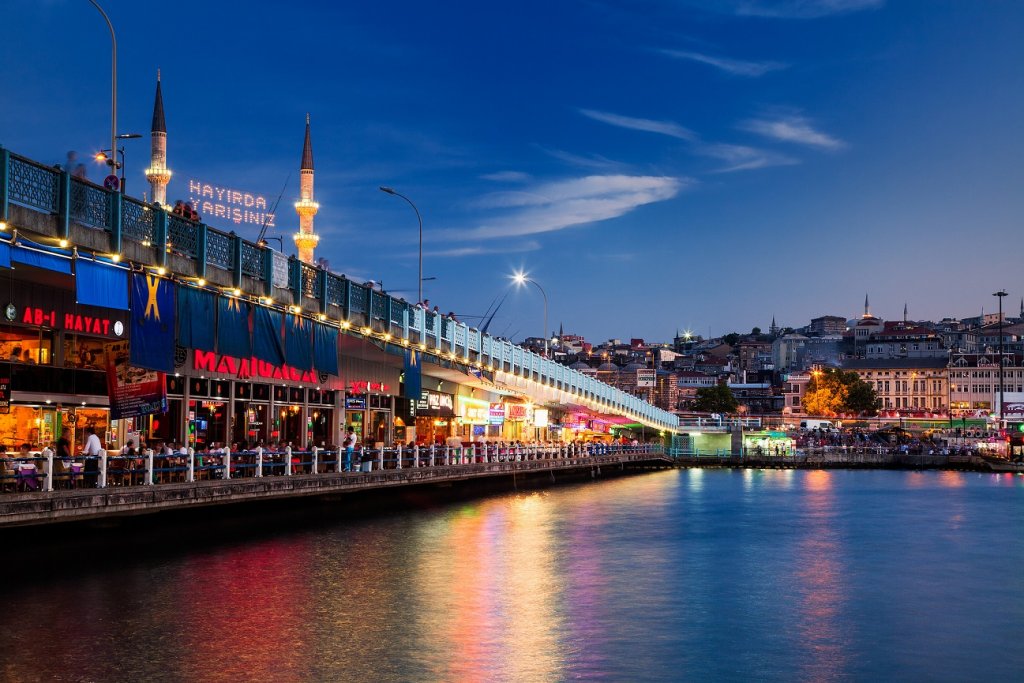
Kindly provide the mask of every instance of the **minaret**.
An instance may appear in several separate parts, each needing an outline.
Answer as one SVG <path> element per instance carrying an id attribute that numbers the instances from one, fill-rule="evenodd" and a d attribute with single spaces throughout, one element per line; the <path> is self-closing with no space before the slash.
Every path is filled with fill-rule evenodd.
<path id="1" fill-rule="evenodd" d="M 905 303 L 903 315 L 903 322 L 905 328 L 907 326 L 908 318 L 908 306 L 906 302 Z"/>
<path id="2" fill-rule="evenodd" d="M 869 317 L 870 314 L 869 309 L 869 304 L 868 295 L 866 292 L 865 297 L 864 312 L 864 316 L 865 318 Z"/>
<path id="3" fill-rule="evenodd" d="M 776 323 L 775 315 L 773 315 L 771 323 L 769 330 L 769 336 L 775 337 L 778 335 L 779 329 Z"/>
<path id="4" fill-rule="evenodd" d="M 158 69 L 156 90 L 151 132 L 151 166 L 145 170 L 145 175 L 151 186 L 151 195 L 152 201 L 161 205 L 167 205 L 166 196 L 166 187 L 173 173 L 167 167 L 167 137 L 161 86 L 160 72 Z"/>
<path id="5" fill-rule="evenodd" d="M 314 194 L 314 168 L 310 134 L 309 116 L 307 113 L 304 145 L 303 149 L 300 173 L 300 200 L 294 204 L 299 217 L 299 232 L 294 234 L 293 238 L 297 248 L 299 260 L 310 264 L 314 263 L 314 250 L 318 244 L 319 236 L 313 233 L 313 219 L 318 211 L 319 205 L 313 200 Z"/>

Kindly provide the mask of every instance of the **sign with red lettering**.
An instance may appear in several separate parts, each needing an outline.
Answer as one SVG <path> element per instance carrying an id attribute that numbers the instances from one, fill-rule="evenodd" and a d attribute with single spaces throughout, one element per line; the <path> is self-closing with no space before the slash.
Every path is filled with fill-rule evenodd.
<path id="1" fill-rule="evenodd" d="M 387 393 L 390 386 L 384 382 L 358 381 L 354 381 L 349 382 L 348 392 L 356 394 L 360 394 L 376 392 Z"/>
<path id="2" fill-rule="evenodd" d="M 12 299 L 6 306 L 6 316 L 11 322 L 92 336 L 114 339 L 124 338 L 126 334 L 126 311 L 77 304 L 73 292 L 42 286 L 18 288 L 12 293 Z"/>
<path id="3" fill-rule="evenodd" d="M 192 370 L 206 373 L 226 375 L 239 380 L 272 380 L 297 383 L 320 387 L 333 388 L 331 381 L 322 382 L 319 374 L 315 370 L 305 371 L 299 370 L 286 365 L 277 366 L 271 363 L 254 358 L 240 358 L 194 349 L 192 353 Z"/>

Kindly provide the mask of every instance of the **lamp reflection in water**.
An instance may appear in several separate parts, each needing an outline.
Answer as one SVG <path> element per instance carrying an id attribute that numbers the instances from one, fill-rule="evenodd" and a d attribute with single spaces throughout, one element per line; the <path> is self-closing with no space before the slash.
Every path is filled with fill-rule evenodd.
<path id="1" fill-rule="evenodd" d="M 564 675 L 563 644 L 559 635 L 564 631 L 557 608 L 562 587 L 551 537 L 551 509 L 542 495 L 534 494 L 464 508 L 454 519 L 444 520 L 440 537 L 425 539 L 426 546 L 417 554 L 431 559 L 419 566 L 415 595 L 422 603 L 415 612 L 419 622 L 414 628 L 433 635 L 430 641 L 452 643 L 452 647 L 443 649 L 443 657 L 432 658 L 428 678 L 435 680 L 556 680 Z M 515 656 L 511 653 L 531 653 L 527 656 Z"/>
<path id="2" fill-rule="evenodd" d="M 846 579 L 839 563 L 842 551 L 836 524 L 837 513 L 831 471 L 813 470 L 806 474 L 807 508 L 803 516 L 804 533 L 797 551 L 798 580 L 801 587 L 796 618 L 798 631 L 808 657 L 801 662 L 805 671 L 798 677 L 802 680 L 834 680 L 848 674 L 845 661 L 846 655 L 840 623 L 846 590 Z"/>

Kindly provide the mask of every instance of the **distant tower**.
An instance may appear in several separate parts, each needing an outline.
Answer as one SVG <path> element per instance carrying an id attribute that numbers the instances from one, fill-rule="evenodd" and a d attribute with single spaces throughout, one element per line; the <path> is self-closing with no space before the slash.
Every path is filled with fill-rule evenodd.
<path id="1" fill-rule="evenodd" d="M 904 326 L 906 326 L 908 322 L 908 306 L 906 302 L 905 303 L 903 315 L 903 322 Z"/>
<path id="2" fill-rule="evenodd" d="M 166 187 L 172 176 L 171 170 L 167 168 L 167 136 L 162 96 L 160 72 L 158 69 L 155 99 L 151 130 L 151 160 L 150 167 L 146 169 L 145 174 L 151 186 L 151 195 L 152 201 L 161 205 L 166 205 Z"/>
<path id="3" fill-rule="evenodd" d="M 775 316 L 774 318 L 774 314 L 772 320 L 769 330 L 770 336 L 774 337 L 778 336 L 779 330 L 778 325 L 777 327 Z"/>
<path id="4" fill-rule="evenodd" d="M 865 296 L 864 313 L 864 317 L 866 318 L 870 316 L 870 314 L 868 294 L 866 292 Z"/>
<path id="5" fill-rule="evenodd" d="M 293 238 L 298 251 L 298 258 L 305 263 L 314 264 L 314 251 L 319 241 L 319 236 L 313 233 L 313 219 L 318 211 L 319 205 L 313 200 L 314 194 L 314 167 L 311 143 L 309 115 L 307 113 L 304 145 L 303 149 L 300 173 L 300 200 L 294 204 L 299 217 L 299 232 L 294 234 Z"/>

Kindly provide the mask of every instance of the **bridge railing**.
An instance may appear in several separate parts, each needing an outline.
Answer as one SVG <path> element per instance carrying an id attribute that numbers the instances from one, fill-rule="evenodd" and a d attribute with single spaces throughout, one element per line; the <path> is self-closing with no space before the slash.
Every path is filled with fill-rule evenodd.
<path id="1" fill-rule="evenodd" d="M 271 451 L 259 449 L 233 452 L 227 449 L 210 452 L 122 454 L 113 453 L 96 456 L 79 456 L 66 460 L 56 457 L 52 452 L 0 459 L 0 491 L 7 493 L 52 492 L 62 490 L 119 487 L 157 486 L 201 481 L 300 475 L 319 476 L 344 472 L 348 459 L 344 451 L 314 448 L 307 450 L 289 449 Z M 468 467 L 481 464 L 538 461 L 576 460 L 626 454 L 663 455 L 663 449 L 656 445 L 623 445 L 560 443 L 407 446 L 356 449 L 351 460 L 352 471 L 373 471 L 436 467 Z"/>
<path id="2" fill-rule="evenodd" d="M 13 206 L 56 217 L 53 237 L 95 245 L 98 230 L 106 233 L 109 253 L 121 255 L 125 241 L 139 246 L 153 267 L 189 267 L 182 274 L 236 289 L 266 305 L 292 305 L 353 333 L 381 337 L 390 342 L 412 346 L 476 372 L 505 373 L 511 381 L 533 383 L 534 393 L 549 393 L 552 400 L 560 400 L 557 391 L 569 394 L 569 402 L 586 404 L 598 412 L 612 412 L 660 429 L 673 430 L 678 426 L 676 416 L 585 374 L 518 347 L 507 340 L 492 338 L 463 323 L 346 278 L 273 251 L 265 244 L 258 244 L 166 211 L 166 207 L 144 202 L 70 176 L 64 169 L 44 165 L 0 148 L 0 221 L 10 225 Z"/>

